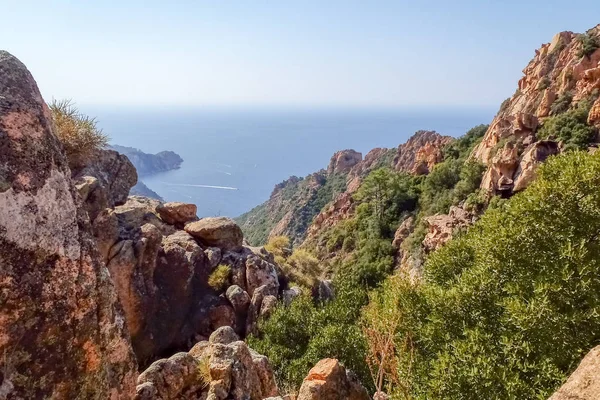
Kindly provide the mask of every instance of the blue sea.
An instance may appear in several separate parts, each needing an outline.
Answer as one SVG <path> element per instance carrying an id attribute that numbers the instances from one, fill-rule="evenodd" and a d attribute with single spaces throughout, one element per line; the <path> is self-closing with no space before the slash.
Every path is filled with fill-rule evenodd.
<path id="1" fill-rule="evenodd" d="M 111 143 L 134 147 L 150 154 L 169 149 L 181 155 L 184 161 L 180 169 L 141 178 L 144 183 L 168 201 L 194 202 L 198 207 L 198 216 L 238 216 L 268 199 L 274 185 L 293 175 L 304 176 L 327 166 L 330 158 L 335 151 L 351 148 L 366 154 L 370 149 L 377 147 L 395 147 L 404 142 L 419 129 L 434 130 L 446 135 L 459 136 L 475 125 L 490 122 L 496 110 L 490 109 L 397 109 L 393 110 L 223 109 L 137 109 L 97 107 L 82 110 L 97 117 L 99 125 L 111 139 Z"/>

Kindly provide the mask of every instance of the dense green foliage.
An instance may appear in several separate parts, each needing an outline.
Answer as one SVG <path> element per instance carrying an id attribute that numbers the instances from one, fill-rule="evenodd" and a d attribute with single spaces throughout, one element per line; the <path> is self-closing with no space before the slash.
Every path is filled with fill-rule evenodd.
<path id="1" fill-rule="evenodd" d="M 295 243 L 302 240 L 311 222 L 324 206 L 332 200 L 338 194 L 346 190 L 346 175 L 342 174 L 327 175 L 321 172 L 302 179 L 293 178 L 281 184 L 281 189 L 277 196 L 276 207 L 269 207 L 269 202 L 265 202 L 235 219 L 243 229 L 245 238 L 253 245 L 264 245 L 267 241 L 271 229 L 289 212 L 293 215 L 287 234 Z"/>
<path id="2" fill-rule="evenodd" d="M 592 142 L 596 135 L 596 130 L 587 124 L 588 115 L 591 107 L 591 102 L 587 101 L 582 101 L 574 108 L 560 114 L 547 118 L 537 133 L 538 137 L 543 138 L 553 137 L 557 140 L 563 141 L 568 148 L 579 149 L 585 148 Z"/>
<path id="3" fill-rule="evenodd" d="M 386 283 L 373 300 L 364 320 L 365 324 L 381 323 L 377 316 L 389 314 L 390 301 L 396 305 L 401 317 L 395 333 L 397 373 L 403 384 L 396 386 L 398 398 L 433 399 L 546 399 L 574 368 L 583 355 L 600 341 L 600 156 L 578 151 L 549 159 L 540 169 L 537 180 L 526 190 L 501 204 L 490 208 L 473 228 L 431 255 L 426 264 L 424 282 L 417 286 L 398 284 L 397 278 Z"/>
<path id="4" fill-rule="evenodd" d="M 590 57 L 600 46 L 600 41 L 598 37 L 587 34 L 583 34 L 578 37 L 578 39 L 581 44 L 581 48 L 579 52 L 579 57 Z"/>
<path id="5" fill-rule="evenodd" d="M 306 249 L 313 250 L 323 265 L 318 268 L 320 273 L 327 272 L 333 276 L 336 296 L 334 301 L 323 303 L 316 303 L 306 298 L 287 307 L 279 307 L 267 321 L 260 322 L 259 336 L 250 339 L 253 347 L 267 356 L 271 361 L 281 385 L 297 387 L 309 368 L 320 359 L 326 357 L 336 357 L 359 375 L 364 384 L 371 385 L 370 376 L 366 361 L 367 343 L 359 323 L 361 310 L 368 302 L 368 292 L 377 287 L 392 273 L 395 261 L 396 250 L 392 246 L 393 236 L 401 221 L 410 214 L 429 215 L 435 212 L 447 212 L 449 206 L 463 200 L 478 188 L 483 168 L 476 163 L 464 162 L 468 155 L 487 130 L 487 126 L 480 125 L 444 148 L 445 162 L 439 163 L 427 177 L 417 177 L 383 168 L 371 172 L 363 181 L 354 198 L 357 204 L 354 218 L 343 221 L 325 232 L 312 243 L 297 251 L 284 261 L 285 268 L 298 275 L 299 269 L 314 269 L 314 264 Z M 300 263 L 295 262 L 296 253 L 300 254 Z M 294 265 L 308 264 L 309 268 L 302 268 Z"/>

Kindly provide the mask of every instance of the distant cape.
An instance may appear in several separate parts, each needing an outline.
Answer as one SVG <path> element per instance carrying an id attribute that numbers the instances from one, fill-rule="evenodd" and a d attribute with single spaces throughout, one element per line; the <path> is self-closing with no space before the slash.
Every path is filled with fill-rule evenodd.
<path id="1" fill-rule="evenodd" d="M 162 151 L 156 154 L 151 154 L 145 153 L 138 149 L 131 147 L 116 145 L 111 145 L 110 148 L 122 154 L 126 155 L 135 167 L 140 178 L 158 173 L 180 168 L 183 159 L 176 153 L 172 151 Z M 143 196 L 157 199 L 162 201 L 163 199 L 160 195 L 146 186 L 142 180 L 138 180 L 137 184 L 131 188 L 130 194 Z"/>

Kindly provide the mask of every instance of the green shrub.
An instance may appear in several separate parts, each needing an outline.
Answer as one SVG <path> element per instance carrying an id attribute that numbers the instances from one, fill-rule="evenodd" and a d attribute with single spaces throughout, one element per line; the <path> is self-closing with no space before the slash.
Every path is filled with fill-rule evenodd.
<path id="1" fill-rule="evenodd" d="M 578 38 L 580 45 L 581 43 L 581 48 L 578 53 L 579 57 L 590 57 L 600 46 L 600 40 L 595 36 L 586 33 L 579 36 Z"/>
<path id="2" fill-rule="evenodd" d="M 551 115 L 557 115 L 566 112 L 569 108 L 572 102 L 573 98 L 573 94 L 570 92 L 564 92 L 555 100 L 551 106 Z"/>
<path id="3" fill-rule="evenodd" d="M 389 298 L 394 298 L 403 322 L 395 329 L 395 348 L 404 349 L 409 339 L 411 352 L 398 360 L 398 370 L 412 399 L 546 399 L 577 365 L 582 356 L 600 342 L 600 156 L 577 151 L 551 158 L 538 169 L 538 177 L 529 188 L 513 197 L 498 208 L 490 208 L 468 232 L 453 240 L 431 255 L 426 263 L 424 281 L 420 286 L 385 284 L 381 298 L 372 298 L 380 304 L 371 307 L 389 307 Z M 367 325 L 385 324 L 389 319 L 382 311 L 382 320 L 366 321 Z M 405 398 L 401 390 L 395 395 Z"/>
<path id="4" fill-rule="evenodd" d="M 549 78 L 545 76 L 539 81 L 537 89 L 540 90 L 544 90 L 546 89 L 550 86 L 551 82 Z"/>
<path id="5" fill-rule="evenodd" d="M 214 269 L 209 276 L 208 281 L 209 286 L 216 291 L 221 291 L 228 287 L 231 271 L 231 267 L 227 265 L 221 264 Z"/>
<path id="6" fill-rule="evenodd" d="M 590 108 L 589 102 L 580 102 L 577 107 L 561 114 L 547 118 L 537 133 L 538 137 L 543 138 L 553 137 L 564 142 L 566 146 L 571 148 L 582 149 L 587 147 L 593 140 L 596 134 L 596 130 L 587 124 L 587 120 Z"/>
<path id="7" fill-rule="evenodd" d="M 444 159 L 448 159 L 450 158 L 463 160 L 467 158 L 475 146 L 479 144 L 489 127 L 489 125 L 482 124 L 472 128 L 463 135 L 449 144 L 443 149 Z"/>
<path id="8" fill-rule="evenodd" d="M 109 138 L 97 127 L 97 123 L 95 119 L 83 114 L 79 111 L 71 100 L 54 100 L 48 105 L 51 112 L 55 128 L 55 133 L 62 143 L 64 147 L 70 166 L 75 168 L 84 166 L 93 152 L 108 145 Z"/>

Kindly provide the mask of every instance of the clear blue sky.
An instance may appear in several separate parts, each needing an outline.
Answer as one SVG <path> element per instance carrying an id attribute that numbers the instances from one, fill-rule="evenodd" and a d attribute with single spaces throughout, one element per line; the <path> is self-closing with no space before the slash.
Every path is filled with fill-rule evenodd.
<path id="1" fill-rule="evenodd" d="M 167 105 L 342 106 L 391 107 L 412 105 L 496 106 L 514 91 L 522 70 L 541 44 L 550 41 L 554 33 L 564 30 L 580 32 L 600 23 L 600 1 L 511 0 L 507 1 L 403 1 L 335 0 L 263 1 L 259 0 L 163 1 L 148 0 L 56 1 L 0 0 L 2 46 L 20 58 L 34 74 L 45 98 L 71 98 L 80 104 L 99 105 Z"/>

